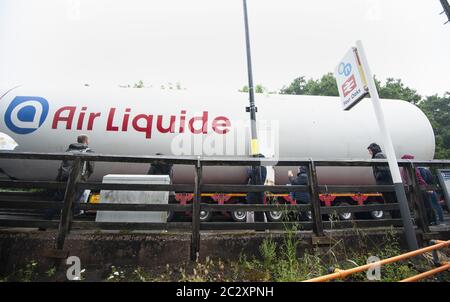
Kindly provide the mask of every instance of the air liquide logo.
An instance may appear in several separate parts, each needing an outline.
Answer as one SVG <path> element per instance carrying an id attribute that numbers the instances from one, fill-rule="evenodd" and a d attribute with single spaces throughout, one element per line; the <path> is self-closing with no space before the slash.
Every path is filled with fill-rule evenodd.
<path id="1" fill-rule="evenodd" d="M 41 97 L 25 96 L 16 96 L 9 105 L 5 113 L 5 117 L 4 118 L 6 126 L 12 131 L 18 134 L 28 134 L 37 130 L 44 122 L 49 112 L 49 106 L 48 101 Z"/>

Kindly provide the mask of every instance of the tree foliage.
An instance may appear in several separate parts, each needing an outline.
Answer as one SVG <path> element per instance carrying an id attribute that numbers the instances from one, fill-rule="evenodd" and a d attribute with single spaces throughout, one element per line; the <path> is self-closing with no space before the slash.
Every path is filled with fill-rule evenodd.
<path id="1" fill-rule="evenodd" d="M 423 111 L 430 121 L 434 130 L 436 145 L 435 154 L 435 158 L 440 159 L 450 159 L 450 92 L 448 92 L 442 97 L 435 95 L 423 98 L 417 91 L 407 86 L 399 79 L 389 78 L 383 83 L 375 78 L 375 83 L 381 98 L 398 99 L 409 102 L 417 106 Z M 289 86 L 284 86 L 280 91 L 281 94 L 313 95 L 334 96 L 338 96 L 337 84 L 333 73 L 328 73 L 316 80 L 312 79 L 306 80 L 303 75 L 293 80 Z"/>
<path id="2" fill-rule="evenodd" d="M 380 98 L 393 99 L 399 99 L 404 100 L 416 105 L 421 101 L 422 97 L 418 94 L 416 90 L 410 88 L 405 86 L 400 79 L 388 78 L 383 86 L 380 81 L 375 78 L 375 82 L 379 93 Z"/>
<path id="3" fill-rule="evenodd" d="M 140 80 L 132 86 L 134 87 L 132 88 L 144 88 L 144 84 L 142 80 Z"/>
<path id="4" fill-rule="evenodd" d="M 288 86 L 283 87 L 280 92 L 282 94 L 314 95 L 331 96 L 339 96 L 335 76 L 331 73 L 327 73 L 319 79 L 315 80 L 311 78 L 307 82 L 304 76 L 301 76 L 293 80 L 293 82 Z"/>
<path id="5" fill-rule="evenodd" d="M 263 85 L 259 84 L 257 84 L 254 89 L 254 92 L 257 93 L 266 93 L 267 91 L 267 90 Z M 248 92 L 249 90 L 248 86 L 246 85 L 244 85 L 240 90 L 239 88 L 239 92 Z"/>
<path id="6" fill-rule="evenodd" d="M 436 144 L 435 158 L 442 159 L 450 159 L 450 92 L 448 92 L 442 97 L 435 95 L 426 97 L 423 101 L 419 103 L 418 107 L 424 112 L 430 121 L 432 125 L 434 131 Z"/>

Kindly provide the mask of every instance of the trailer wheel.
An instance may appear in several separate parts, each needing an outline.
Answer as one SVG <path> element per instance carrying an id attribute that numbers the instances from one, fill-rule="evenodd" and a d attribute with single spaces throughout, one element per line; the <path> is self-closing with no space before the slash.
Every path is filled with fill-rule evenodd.
<path id="1" fill-rule="evenodd" d="M 200 213 L 200 221 L 203 222 L 207 222 L 211 220 L 213 215 L 213 212 L 209 211 L 201 210 Z"/>
<path id="2" fill-rule="evenodd" d="M 289 212 L 285 210 L 280 210 L 282 211 L 269 211 L 265 212 L 266 218 L 267 216 L 267 221 L 272 222 L 279 222 L 285 220 L 287 220 L 289 216 Z M 281 203 L 277 200 L 273 200 L 275 201 L 270 202 L 270 204 L 277 205 L 284 204 L 282 203 Z"/>
<path id="3" fill-rule="evenodd" d="M 313 220 L 312 215 L 312 211 L 307 211 L 306 214 L 306 218 L 308 221 L 312 221 Z"/>
<path id="4" fill-rule="evenodd" d="M 243 210 L 237 210 L 239 211 L 234 211 L 230 212 L 230 214 L 232 218 L 235 222 L 246 222 L 247 220 L 247 212 Z"/>
<path id="5" fill-rule="evenodd" d="M 167 212 L 167 222 L 169 222 L 173 221 L 174 215 L 175 214 L 174 211 L 170 210 L 168 211 Z"/>
<path id="6" fill-rule="evenodd" d="M 283 211 L 268 211 L 270 212 L 265 212 L 266 214 L 267 220 L 271 222 L 278 222 L 283 220 L 284 215 Z"/>
<path id="7" fill-rule="evenodd" d="M 371 211 L 370 213 L 370 217 L 375 220 L 385 219 L 385 212 L 382 210 L 377 210 L 375 211 Z M 373 205 L 382 205 L 382 203 L 376 202 L 374 202 L 369 204 Z"/>
<path id="8" fill-rule="evenodd" d="M 310 221 L 314 220 L 312 218 L 312 213 L 309 209 L 308 211 L 302 211 L 298 212 L 298 219 L 301 221 Z"/>
<path id="9" fill-rule="evenodd" d="M 352 212 L 343 212 L 338 214 L 339 220 L 347 221 L 349 220 L 353 220 L 354 218 L 354 213 Z M 350 206 L 350 204 L 346 202 L 340 202 L 335 205 L 337 206 Z"/>

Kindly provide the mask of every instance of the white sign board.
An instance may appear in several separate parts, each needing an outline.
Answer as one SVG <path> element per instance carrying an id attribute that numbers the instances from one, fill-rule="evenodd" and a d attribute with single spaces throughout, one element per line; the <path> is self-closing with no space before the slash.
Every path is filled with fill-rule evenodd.
<path id="1" fill-rule="evenodd" d="M 358 56 L 356 48 L 351 48 L 337 66 L 334 73 L 336 78 L 339 92 L 344 110 L 349 110 L 368 94 L 368 89 L 365 76 Z"/>

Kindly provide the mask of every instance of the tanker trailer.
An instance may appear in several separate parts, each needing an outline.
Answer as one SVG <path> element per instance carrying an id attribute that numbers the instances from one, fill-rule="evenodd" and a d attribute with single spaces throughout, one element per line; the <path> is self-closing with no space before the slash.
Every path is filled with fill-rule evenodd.
<path id="1" fill-rule="evenodd" d="M 16 151 L 40 152 L 64 152 L 69 144 L 74 142 L 78 134 L 88 134 L 91 148 L 97 153 L 123 155 L 153 155 L 157 153 L 168 155 L 234 156 L 249 156 L 249 116 L 245 109 L 248 102 L 246 93 L 217 93 L 181 91 L 174 90 L 117 88 L 104 90 L 91 87 L 67 88 L 53 88 L 20 86 L 9 90 L 0 91 L 0 131 L 11 137 L 17 144 Z M 367 146 L 373 142 L 382 142 L 369 98 L 365 99 L 349 111 L 343 111 L 338 97 L 262 94 L 256 96 L 258 129 L 261 152 L 267 157 L 276 158 L 349 159 L 368 159 Z M 414 154 L 419 161 L 433 159 L 435 146 L 433 130 L 430 123 L 421 110 L 405 101 L 395 100 L 381 100 L 385 116 L 398 157 L 405 153 Z M 7 174 L 18 179 L 55 180 L 59 163 L 43 161 L 2 160 L 0 166 Z M 319 184 L 338 185 L 350 184 L 354 185 L 375 184 L 370 167 L 319 167 L 317 172 Z M 246 167 L 205 167 L 203 174 L 204 183 L 240 184 L 246 181 Z M 92 180 L 101 180 L 105 174 L 146 174 L 148 164 L 97 163 Z M 173 183 L 193 183 L 193 167 L 175 166 Z M 288 184 L 287 170 L 296 170 L 296 167 L 275 167 L 275 184 Z"/>

